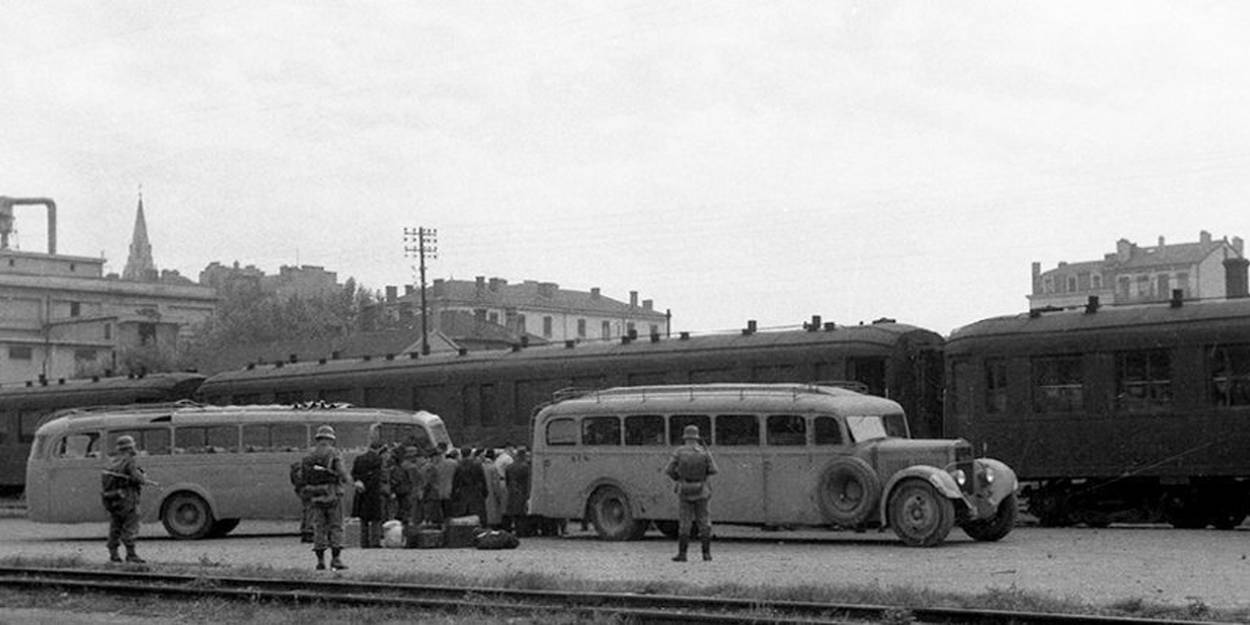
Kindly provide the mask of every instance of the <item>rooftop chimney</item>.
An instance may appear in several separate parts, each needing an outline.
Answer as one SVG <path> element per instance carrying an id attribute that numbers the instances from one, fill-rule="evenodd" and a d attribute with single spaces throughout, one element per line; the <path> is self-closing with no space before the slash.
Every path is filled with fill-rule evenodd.
<path id="1" fill-rule="evenodd" d="M 1211 233 L 1203 229 L 1200 233 L 1200 243 L 1207 244 L 1211 243 L 1212 241 Z"/>
<path id="2" fill-rule="evenodd" d="M 592 287 L 590 291 L 591 297 L 593 299 L 599 299 L 601 295 L 601 291 L 600 287 Z"/>
<path id="3" fill-rule="evenodd" d="M 642 305 L 643 309 L 649 311 L 653 310 L 653 300 L 649 299 L 642 300 Z"/>
<path id="4" fill-rule="evenodd" d="M 630 308 L 638 308 L 638 291 L 630 291 Z"/>
<path id="5" fill-rule="evenodd" d="M 1158 247 L 1162 248 L 1163 247 L 1165 246 L 1165 237 L 1161 235 L 1158 238 Z"/>
<path id="6" fill-rule="evenodd" d="M 388 303 L 396 301 L 398 294 L 398 288 L 395 286 L 385 286 L 386 294 L 386 300 Z"/>

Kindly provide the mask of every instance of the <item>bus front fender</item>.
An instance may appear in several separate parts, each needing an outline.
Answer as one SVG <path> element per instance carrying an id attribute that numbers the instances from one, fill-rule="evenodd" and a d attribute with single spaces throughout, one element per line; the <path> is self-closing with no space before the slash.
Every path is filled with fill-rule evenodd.
<path id="1" fill-rule="evenodd" d="M 908 479 L 920 479 L 932 485 L 944 496 L 948 498 L 963 501 L 964 497 L 953 477 L 944 470 L 928 465 L 915 465 L 899 471 L 892 476 L 883 489 L 880 504 L 880 519 L 882 526 L 888 525 L 888 517 L 889 499 L 895 488 L 902 481 Z"/>

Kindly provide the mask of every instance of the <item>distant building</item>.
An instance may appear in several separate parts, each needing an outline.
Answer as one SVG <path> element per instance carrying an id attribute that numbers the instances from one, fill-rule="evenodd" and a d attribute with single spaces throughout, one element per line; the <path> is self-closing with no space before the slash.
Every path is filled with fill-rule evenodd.
<path id="1" fill-rule="evenodd" d="M 1115 253 L 1106 253 L 1103 259 L 1071 263 L 1060 262 L 1057 268 L 1042 272 L 1040 263 L 1034 262 L 1032 266 L 1032 292 L 1028 297 L 1031 308 L 1050 306 L 1065 307 L 1087 304 L 1090 296 L 1098 296 L 1100 303 L 1123 304 L 1172 299 L 1174 291 L 1179 291 L 1184 299 L 1222 298 L 1229 295 L 1229 264 L 1234 275 L 1239 271 L 1244 284 L 1245 263 L 1243 240 L 1238 237 L 1215 240 L 1208 231 L 1201 231 L 1197 242 L 1167 244 L 1161 236 L 1156 247 L 1141 247 L 1125 239 L 1118 240 Z"/>
<path id="2" fill-rule="evenodd" d="M 473 281 L 436 279 L 427 290 L 427 300 L 432 329 L 440 329 L 462 343 L 468 338 L 448 331 L 461 315 L 467 313 L 480 322 L 501 326 L 521 337 L 529 335 L 551 342 L 616 339 L 634 332 L 641 336 L 669 334 L 670 322 L 668 313 L 655 311 L 652 300 L 638 300 L 638 293 L 631 290 L 629 303 L 603 296 L 598 286 L 587 291 L 561 289 L 556 283 L 527 280 L 520 284 L 509 284 L 506 279 L 480 276 Z M 395 287 L 387 287 L 385 300 L 380 304 L 384 317 L 393 322 L 419 318 L 421 307 L 420 292 L 408 286 L 401 297 Z"/>
<path id="3" fill-rule="evenodd" d="M 119 279 L 115 274 L 103 277 L 104 259 L 53 253 L 39 253 L 0 248 L 0 384 L 73 377 L 90 372 L 121 372 L 118 366 L 118 355 L 129 349 L 146 348 L 174 355 L 180 337 L 188 338 L 191 327 L 212 315 L 217 301 L 214 289 L 194 285 L 174 272 L 158 272 L 152 263 L 141 199 L 126 273 L 135 279 Z M 48 235 L 54 241 L 54 229 Z"/>
<path id="4" fill-rule="evenodd" d="M 268 275 L 253 265 L 242 266 L 236 261 L 229 267 L 214 260 L 200 272 L 199 281 L 201 285 L 223 290 L 232 284 L 242 283 L 251 283 L 260 291 L 267 294 L 275 294 L 283 298 L 297 296 L 312 297 L 340 292 L 343 286 L 338 283 L 336 272 L 325 271 L 324 267 L 311 265 L 293 266 L 281 266 L 277 275 Z"/>

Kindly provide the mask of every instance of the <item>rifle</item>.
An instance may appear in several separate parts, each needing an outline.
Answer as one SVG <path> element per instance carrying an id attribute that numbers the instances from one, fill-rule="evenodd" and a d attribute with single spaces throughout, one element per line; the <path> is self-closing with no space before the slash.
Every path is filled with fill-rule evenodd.
<path id="1" fill-rule="evenodd" d="M 103 473 L 110 476 L 128 479 L 133 478 L 128 474 L 117 472 L 105 469 Z M 143 484 L 150 486 L 159 486 L 159 483 L 149 479 L 144 474 L 143 479 Z"/>

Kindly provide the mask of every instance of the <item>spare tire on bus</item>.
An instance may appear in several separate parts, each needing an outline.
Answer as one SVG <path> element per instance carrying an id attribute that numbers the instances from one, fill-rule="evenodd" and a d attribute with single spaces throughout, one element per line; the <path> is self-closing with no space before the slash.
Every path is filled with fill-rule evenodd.
<path id="1" fill-rule="evenodd" d="M 841 457 L 830 463 L 821 473 L 818 481 L 817 502 L 824 518 L 829 523 L 847 527 L 854 527 L 862 525 L 874 516 L 877 510 L 881 495 L 882 483 L 875 471 L 865 460 L 855 457 Z"/>

